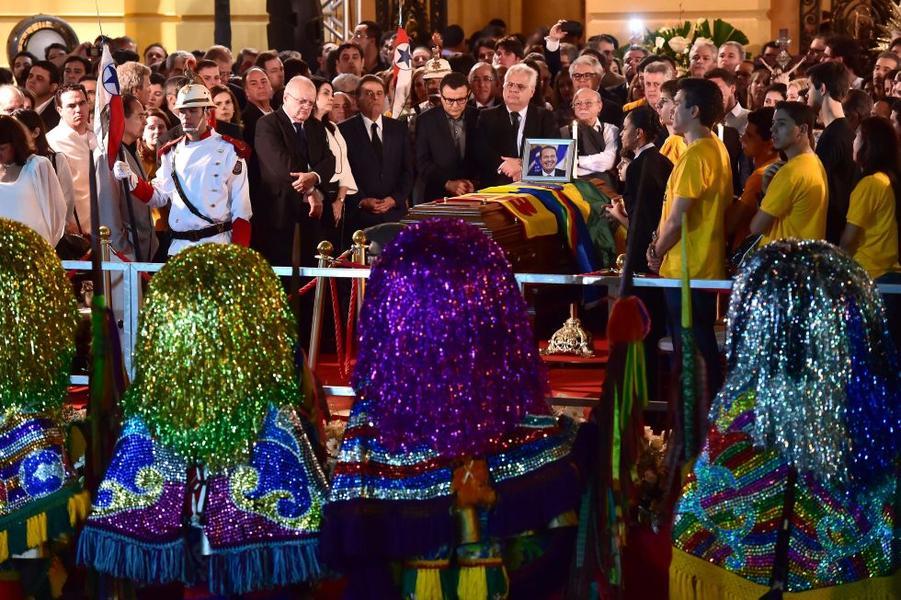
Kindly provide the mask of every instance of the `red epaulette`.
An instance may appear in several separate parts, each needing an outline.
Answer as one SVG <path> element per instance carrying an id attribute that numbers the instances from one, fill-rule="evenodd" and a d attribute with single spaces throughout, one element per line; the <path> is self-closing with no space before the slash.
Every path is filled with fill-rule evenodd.
<path id="1" fill-rule="evenodd" d="M 158 151 L 158 156 L 161 157 L 172 149 L 181 141 L 186 137 L 183 135 L 179 137 L 168 142 L 162 147 Z"/>
<path id="2" fill-rule="evenodd" d="M 222 138 L 234 146 L 237 155 L 241 158 L 245 160 L 249 159 L 252 153 L 252 148 L 245 142 L 227 135 L 221 135 Z"/>

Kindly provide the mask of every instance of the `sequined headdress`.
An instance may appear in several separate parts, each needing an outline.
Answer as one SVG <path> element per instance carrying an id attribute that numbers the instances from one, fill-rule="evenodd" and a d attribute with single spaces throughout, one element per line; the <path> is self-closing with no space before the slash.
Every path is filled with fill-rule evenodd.
<path id="1" fill-rule="evenodd" d="M 3 533 L 0 537 L 0 561 L 64 535 L 71 535 L 76 521 L 82 518 L 89 502 L 88 494 L 82 490 L 65 452 L 66 433 L 60 422 L 75 347 L 76 307 L 73 290 L 52 247 L 32 229 L 17 222 L 0 219 L 0 330 L 4 339 L 0 349 L 0 506 Z"/>
<path id="2" fill-rule="evenodd" d="M 324 475 L 316 461 L 294 410 L 301 398 L 293 362 L 293 329 L 284 292 L 268 264 L 256 252 L 236 245 L 202 244 L 181 252 L 154 277 L 143 309 L 135 360 L 137 375 L 123 402 L 126 421 L 78 546 L 79 561 L 105 573 L 145 583 L 206 581 L 214 594 L 229 595 L 309 580 L 319 573 L 317 550 L 321 511 L 327 493 Z M 193 540 L 204 539 L 203 561 L 189 560 L 199 552 Z"/>
<path id="3" fill-rule="evenodd" d="M 539 357 L 523 299 L 516 286 L 511 267 L 500 247 L 474 226 L 459 220 L 435 220 L 413 224 L 401 232 L 372 269 L 360 326 L 360 353 L 352 381 L 360 399 L 371 401 L 371 413 L 382 440 L 391 450 L 408 449 L 423 444 L 444 455 L 481 454 L 491 439 L 516 427 L 526 414 L 549 414 L 545 400 L 546 374 Z"/>
<path id="4" fill-rule="evenodd" d="M 778 449 L 791 464 L 832 483 L 844 484 L 853 479 L 865 482 L 892 469 L 896 455 L 899 424 L 899 371 L 897 355 L 886 326 L 883 301 L 863 268 L 845 254 L 821 241 L 778 241 L 757 252 L 737 278 L 730 303 L 727 354 L 730 374 L 717 402 L 729 402 L 747 390 L 756 393 L 755 444 Z"/>
<path id="5" fill-rule="evenodd" d="M 76 305 L 71 286 L 53 249 L 33 230 L 17 222 L 0 219 L 0 329 L 4 340 L 0 347 L 0 407 L 6 413 L 12 410 L 53 413 L 60 408 L 65 398 L 71 363 L 75 348 Z"/>

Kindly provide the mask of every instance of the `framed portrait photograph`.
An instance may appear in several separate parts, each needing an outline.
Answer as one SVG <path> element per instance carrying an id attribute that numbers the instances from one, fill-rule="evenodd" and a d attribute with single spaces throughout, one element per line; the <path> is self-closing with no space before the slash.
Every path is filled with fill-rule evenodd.
<path id="1" fill-rule="evenodd" d="M 554 139 L 528 138 L 525 143 L 523 181 L 538 183 L 570 182 L 573 169 L 574 147 L 572 139 Z"/>

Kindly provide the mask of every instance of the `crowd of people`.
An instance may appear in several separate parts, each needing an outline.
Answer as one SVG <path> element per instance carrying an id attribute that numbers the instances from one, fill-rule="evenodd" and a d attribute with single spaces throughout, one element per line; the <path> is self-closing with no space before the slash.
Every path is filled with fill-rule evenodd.
<path id="1" fill-rule="evenodd" d="M 578 137 L 576 176 L 601 178 L 623 195 L 607 209 L 610 222 L 626 231 L 632 265 L 673 278 L 680 275 L 681 217 L 688 217 L 688 271 L 692 278 L 725 278 L 728 257 L 751 235 L 769 241 L 783 238 L 824 239 L 845 249 L 878 281 L 898 278 L 898 140 L 901 135 L 901 37 L 874 55 L 846 36 L 816 36 L 804 54 L 790 57 L 787 71 L 781 45 L 769 41 L 753 59 L 737 41 L 717 47 L 702 38 L 690 49 L 687 73 L 670 58 L 638 45 L 623 46 L 608 33 L 584 38 L 580 23 L 561 21 L 530 36 L 509 33 L 497 19 L 469 38 L 454 24 L 424 45 L 411 44 L 412 81 L 406 106 L 393 116 L 395 35 L 366 20 L 340 45 L 330 43 L 309 63 L 296 51 L 231 50 L 218 44 L 203 51 L 170 51 L 153 42 L 138 56 L 136 41 L 126 37 L 108 40 L 116 61 L 125 115 L 124 152 L 112 169 L 90 154 L 98 152 L 92 126 L 98 59 L 91 43 L 72 49 L 49 45 L 42 60 L 23 51 L 12 58 L 12 69 L 0 72 L 0 152 L 0 183 L 20 200 L 4 203 L 3 214 L 27 223 L 55 245 L 65 234 L 86 236 L 95 232 L 90 213 L 89 174 L 93 163 L 100 192 L 100 221 L 111 228 L 114 249 L 130 259 L 161 260 L 190 244 L 213 241 L 251 244 L 275 264 L 290 263 L 295 225 L 300 223 L 302 262 L 311 265 L 319 239 L 345 243 L 353 230 L 400 220 L 413 205 L 522 179 L 522 147 L 527 138 Z M 709 335 L 699 337 L 703 349 L 715 343 Z M 670 315 L 678 318 L 678 298 L 672 299 Z"/>
<path id="2" fill-rule="evenodd" d="M 725 373 L 715 327 L 722 311 L 709 291 L 640 289 L 651 323 L 635 304 L 634 325 L 654 352 L 666 324 L 677 354 L 682 340 L 683 302 L 690 297 L 695 342 L 712 397 L 703 450 L 689 466 L 673 526 L 672 597 L 734 597 L 739 584 L 750 598 L 781 589 L 779 568 L 791 573 L 788 591 L 814 590 L 882 578 L 895 570 L 889 552 L 895 491 L 900 295 L 879 297 L 873 282 L 901 283 L 901 37 L 873 53 L 843 35 L 819 36 L 797 57 L 769 41 L 753 59 L 739 42 L 693 44 L 686 67 L 639 44 L 622 45 L 608 33 L 585 38 L 580 24 L 563 20 L 525 37 L 496 20 L 468 38 L 458 25 L 412 46 L 408 56 L 393 34 L 363 20 L 344 44 L 326 44 L 314 61 L 292 50 L 169 50 L 152 42 L 141 55 L 129 37 L 84 44 L 75 48 L 50 44 L 42 59 L 20 51 L 0 76 L 0 216 L 26 224 L 66 258 L 79 258 L 79 244 L 106 226 L 113 247 L 125 260 L 158 261 L 182 252 L 153 279 L 144 312 L 136 379 L 123 405 L 128 420 L 79 542 L 78 561 L 98 571 L 147 585 L 183 581 L 224 595 L 293 584 L 320 577 L 319 555 L 332 570 L 343 571 L 351 595 L 393 597 L 551 597 L 551 587 L 619 585 L 629 415 L 602 403 L 587 427 L 555 418 L 545 402 L 545 375 L 523 299 L 501 248 L 469 223 L 436 219 L 406 227 L 373 267 L 362 313 L 354 385 L 357 395 L 329 487 L 290 403 L 298 396 L 286 295 L 260 255 L 273 265 L 313 264 L 316 244 L 325 238 L 344 246 L 355 230 L 401 221 L 416 204 L 522 180 L 526 139 L 577 139 L 573 176 L 599 181 L 613 199 L 604 210 L 611 229 L 621 231 L 627 263 L 637 273 L 722 280 L 736 272 Z M 99 42 L 110 45 L 123 107 L 122 149 L 115 157 L 96 136 Z M 10 263 L 24 247 L 45 246 L 29 229 L 0 219 Z M 719 567 L 745 581 L 704 588 L 708 569 Z M 15 305 L 10 328 L 36 337 L 22 339 L 33 354 L 41 345 L 38 328 L 23 328 Z M 413 71 L 405 104 L 393 63 L 409 61 Z M 550 151 L 541 150 L 541 173 L 566 176 Z M 611 356 L 633 363 L 623 339 L 610 338 Z M 579 568 L 568 570 L 579 518 Z M 263 348 L 268 360 L 247 365 L 248 349 Z M 216 418 L 198 428 L 199 414 L 214 406 Z M 203 543 L 208 563 L 186 558 Z M 613 451 L 585 436 L 610 435 Z"/>

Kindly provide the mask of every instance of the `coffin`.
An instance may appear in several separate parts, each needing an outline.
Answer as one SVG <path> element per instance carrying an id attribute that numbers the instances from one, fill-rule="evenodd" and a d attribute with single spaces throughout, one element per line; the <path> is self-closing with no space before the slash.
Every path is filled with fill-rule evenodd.
<path id="1" fill-rule="evenodd" d="M 411 223 L 432 218 L 455 218 L 464 220 L 475 225 L 500 245 L 516 273 L 574 273 L 575 265 L 560 236 L 556 233 L 528 238 L 523 223 L 500 203 L 483 200 L 460 198 L 450 198 L 413 206 L 402 223 Z"/>

